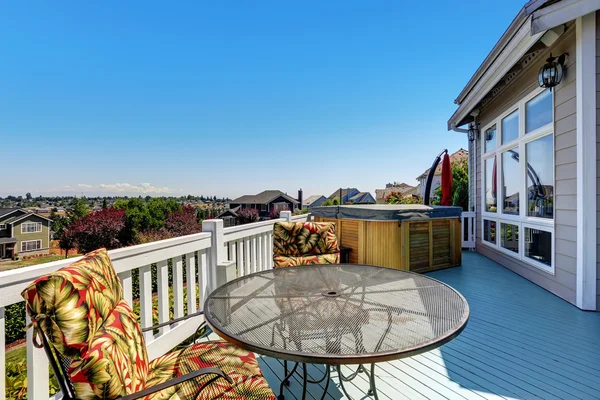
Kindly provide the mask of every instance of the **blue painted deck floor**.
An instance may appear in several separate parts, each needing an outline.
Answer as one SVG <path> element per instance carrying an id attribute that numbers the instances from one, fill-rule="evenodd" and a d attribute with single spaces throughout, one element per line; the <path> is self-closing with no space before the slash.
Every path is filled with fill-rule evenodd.
<path id="1" fill-rule="evenodd" d="M 471 307 L 471 317 L 467 327 L 459 337 L 438 349 L 421 355 L 392 362 L 378 364 L 376 371 L 380 399 L 596 399 L 600 399 L 600 313 L 582 311 L 477 253 L 465 252 L 463 256 L 463 266 L 428 274 L 451 285 L 464 295 Z M 259 361 L 270 384 L 277 392 L 283 371 L 282 361 L 262 356 Z M 348 392 L 356 399 L 367 398 L 368 383 L 364 376 L 346 385 Z M 331 379 L 327 399 L 345 399 L 335 379 Z M 301 383 L 296 378 L 286 393 L 286 399 L 300 399 Z M 323 389 L 311 385 L 311 392 L 307 398 L 319 399 Z M 318 377 L 323 367 L 312 366 L 311 376 Z"/>

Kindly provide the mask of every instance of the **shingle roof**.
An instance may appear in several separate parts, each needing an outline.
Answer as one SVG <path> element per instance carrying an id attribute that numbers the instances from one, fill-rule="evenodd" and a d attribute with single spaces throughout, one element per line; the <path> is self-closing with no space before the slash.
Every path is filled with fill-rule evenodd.
<path id="1" fill-rule="evenodd" d="M 17 243 L 17 239 L 15 238 L 0 238 L 0 244 L 6 244 Z"/>
<path id="2" fill-rule="evenodd" d="M 19 210 L 19 208 L 0 208 L 0 217 L 4 216 L 5 215 L 9 214 L 15 211 Z"/>
<path id="3" fill-rule="evenodd" d="M 358 191 L 358 189 L 356 188 L 347 188 L 341 190 L 342 194 L 342 198 L 346 197 L 349 190 L 350 194 L 351 193 L 354 191 Z M 340 196 L 340 191 L 339 189 L 335 191 L 327 198 L 332 200 L 335 198 Z"/>
<path id="4" fill-rule="evenodd" d="M 281 191 L 277 190 L 267 190 L 255 195 L 244 195 L 230 202 L 233 204 L 266 204 L 277 198 L 281 196 L 285 198 L 295 204 L 299 204 L 298 200 L 297 200 Z"/>
<path id="5" fill-rule="evenodd" d="M 313 195 L 303 200 L 303 205 L 310 205 L 322 197 L 325 197 L 322 195 Z"/>
<path id="6" fill-rule="evenodd" d="M 450 160 L 451 164 L 452 164 L 459 161 L 466 160 L 468 157 L 468 151 L 462 148 L 450 155 Z M 437 167 L 435 171 L 435 175 L 441 175 L 442 167 L 442 162 L 440 162 Z M 429 174 L 430 168 L 424 172 L 415 179 L 420 180 L 424 175 L 425 177 Z"/>

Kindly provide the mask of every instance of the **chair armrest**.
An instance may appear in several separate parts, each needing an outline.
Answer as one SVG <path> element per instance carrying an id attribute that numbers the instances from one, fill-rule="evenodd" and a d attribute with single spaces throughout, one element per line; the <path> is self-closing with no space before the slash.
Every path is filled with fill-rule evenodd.
<path id="1" fill-rule="evenodd" d="M 157 329 L 161 327 L 173 324 L 178 322 L 183 321 L 192 317 L 197 317 L 195 316 L 203 315 L 203 311 L 198 311 L 198 312 L 186 315 L 186 316 L 178 318 L 161 323 L 155 325 L 150 327 L 144 328 L 143 327 L 142 332 L 153 331 L 151 330 Z"/>
<path id="2" fill-rule="evenodd" d="M 178 385 L 189 380 L 199 377 L 199 376 L 212 374 L 217 375 L 214 379 L 209 380 L 205 385 L 206 386 L 213 382 L 216 379 L 221 378 L 225 379 L 228 383 L 232 384 L 233 380 L 228 376 L 219 368 L 204 368 L 179 377 L 178 377 L 168 381 L 151 387 L 135 393 L 118 398 L 117 400 L 134 400 L 145 397 L 151 394 L 173 386 Z"/>

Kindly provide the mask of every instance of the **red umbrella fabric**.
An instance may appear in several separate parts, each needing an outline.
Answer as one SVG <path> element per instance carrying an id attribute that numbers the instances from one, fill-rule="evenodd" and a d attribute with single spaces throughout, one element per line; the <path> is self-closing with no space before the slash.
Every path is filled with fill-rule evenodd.
<path id="1" fill-rule="evenodd" d="M 449 155 L 446 153 L 444 156 L 442 163 L 442 180 L 441 184 L 442 188 L 442 194 L 441 205 L 446 206 L 452 206 L 452 175 L 450 159 Z"/>

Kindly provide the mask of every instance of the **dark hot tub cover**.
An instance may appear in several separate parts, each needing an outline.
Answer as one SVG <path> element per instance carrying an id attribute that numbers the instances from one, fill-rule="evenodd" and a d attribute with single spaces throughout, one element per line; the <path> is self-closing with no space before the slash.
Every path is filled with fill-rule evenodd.
<path id="1" fill-rule="evenodd" d="M 311 208 L 311 213 L 315 216 L 327 218 L 344 219 L 375 220 L 378 221 L 394 221 L 441 218 L 459 218 L 462 212 L 462 208 L 453 206 L 428 206 L 415 204 L 417 205 L 353 205 L 335 206 L 315 207 Z"/>

